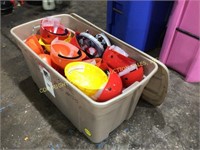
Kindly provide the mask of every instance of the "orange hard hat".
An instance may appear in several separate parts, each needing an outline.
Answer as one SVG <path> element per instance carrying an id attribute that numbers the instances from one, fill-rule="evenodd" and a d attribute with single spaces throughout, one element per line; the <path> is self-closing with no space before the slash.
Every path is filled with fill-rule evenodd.
<path id="1" fill-rule="evenodd" d="M 51 51 L 50 53 L 52 61 L 57 65 L 63 69 L 64 69 L 67 64 L 71 62 L 78 61 L 79 61 L 83 60 L 86 56 L 86 54 L 73 45 L 67 42 L 59 40 L 57 38 L 53 40 L 51 44 Z"/>
<path id="2" fill-rule="evenodd" d="M 46 54 L 39 54 L 39 57 L 46 63 L 51 66 L 52 66 L 51 59 L 50 55 Z"/>
<path id="3" fill-rule="evenodd" d="M 35 53 L 39 55 L 40 54 L 44 53 L 42 46 L 39 44 L 38 40 L 37 36 L 38 38 L 38 35 L 33 35 L 29 37 L 28 37 L 25 42 Z"/>

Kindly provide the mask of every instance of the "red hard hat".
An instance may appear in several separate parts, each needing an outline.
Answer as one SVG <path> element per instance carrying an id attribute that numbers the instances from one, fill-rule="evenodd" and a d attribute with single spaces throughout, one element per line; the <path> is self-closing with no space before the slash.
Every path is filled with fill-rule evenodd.
<path id="1" fill-rule="evenodd" d="M 126 67 L 136 63 L 137 62 L 133 59 L 125 56 L 111 49 L 110 50 L 108 46 L 104 53 L 102 58 L 104 62 L 108 64 L 108 66 L 115 70 L 115 71 L 119 72 L 120 70 L 124 70 L 125 68 Z"/>
<path id="2" fill-rule="evenodd" d="M 97 93 L 98 96 L 99 94 L 99 96 L 96 101 L 101 102 L 103 102 L 111 99 L 120 94 L 121 94 L 123 87 L 121 78 L 119 77 L 117 73 L 110 68 L 107 70 L 109 70 L 108 77 L 109 75 L 108 80 L 108 81 L 104 88 Z"/>
<path id="3" fill-rule="evenodd" d="M 105 51 L 103 55 L 103 62 L 106 62 L 110 68 L 111 67 L 115 72 L 119 73 L 118 74 L 121 78 L 123 83 L 123 87 L 125 88 L 129 86 L 135 82 L 137 81 L 141 81 L 143 78 L 143 68 L 142 66 L 138 68 L 135 60 L 129 57 L 127 57 L 113 50 L 109 47 L 105 50 Z"/>
<path id="4" fill-rule="evenodd" d="M 129 73 L 122 76 L 121 75 L 121 79 L 123 83 L 123 85 L 125 88 L 129 86 L 135 82 L 137 81 L 141 81 L 143 78 L 143 66 L 142 66 L 137 69 L 130 72 Z"/>

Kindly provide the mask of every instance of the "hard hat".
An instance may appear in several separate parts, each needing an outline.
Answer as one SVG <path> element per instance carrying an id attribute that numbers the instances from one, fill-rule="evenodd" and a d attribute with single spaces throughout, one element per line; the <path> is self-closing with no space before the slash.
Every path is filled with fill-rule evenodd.
<path id="1" fill-rule="evenodd" d="M 41 37 L 39 40 L 39 44 L 44 47 L 46 51 L 50 53 L 51 49 L 51 44 L 46 44 Z M 63 41 L 68 42 L 72 39 L 69 39 L 69 37 Z"/>
<path id="2" fill-rule="evenodd" d="M 42 39 L 41 37 L 39 40 L 39 44 L 44 47 L 46 51 L 50 52 L 51 48 L 51 45 L 49 44 L 45 44 Z"/>
<path id="3" fill-rule="evenodd" d="M 118 73 L 118 74 L 121 78 L 123 83 L 123 87 L 127 87 L 134 83 L 136 81 L 141 81 L 143 78 L 143 68 L 142 66 L 138 68 L 136 64 L 136 60 L 133 59 L 122 54 L 123 53 L 119 53 L 116 51 L 112 50 L 112 48 L 108 47 L 105 51 L 103 55 L 103 62 L 104 62 L 116 72 Z"/>
<path id="4" fill-rule="evenodd" d="M 51 58 L 50 55 L 46 54 L 39 54 L 39 57 L 47 64 L 51 66 L 52 66 Z"/>
<path id="5" fill-rule="evenodd" d="M 127 57 L 129 56 L 129 54 L 121 48 L 115 45 L 112 45 L 111 47 L 110 45 L 108 49 L 111 49 Z"/>
<path id="6" fill-rule="evenodd" d="M 51 53 L 50 53 L 52 61 L 57 65 L 63 69 L 64 69 L 67 64 L 74 61 L 79 61 L 83 60 L 86 56 L 86 54 L 73 45 L 67 42 L 59 40 L 57 38 L 53 40 L 51 44 Z"/>
<path id="7" fill-rule="evenodd" d="M 91 97 L 100 89 L 105 86 L 106 82 L 107 84 L 108 79 L 107 75 L 99 68 L 97 66 L 84 62 L 72 62 L 67 65 L 66 66 L 64 70 L 66 76 L 68 80 L 76 86 L 87 95 Z"/>
<path id="8" fill-rule="evenodd" d="M 101 102 L 103 102 L 111 99 L 120 94 L 121 94 L 123 87 L 121 78 L 119 77 L 117 73 L 110 68 L 109 69 L 108 81 L 107 83 L 103 89 L 104 90 L 97 91 L 99 92 L 95 95 L 98 97 L 96 101 Z M 99 97 L 96 95 L 100 95 Z"/>
<path id="9" fill-rule="evenodd" d="M 42 46 L 39 44 L 38 40 L 37 36 L 38 38 L 38 35 L 33 35 L 29 37 L 28 37 L 25 42 L 35 53 L 39 55 L 40 54 L 44 53 Z"/>
<path id="10" fill-rule="evenodd" d="M 81 49 L 81 48 L 77 40 L 77 35 L 81 34 L 76 32 L 74 35 L 75 36 L 72 36 L 71 40 L 69 42 L 73 45 L 80 49 Z"/>
<path id="11" fill-rule="evenodd" d="M 124 69 L 127 66 L 129 66 L 136 63 L 137 62 L 133 59 L 125 56 L 111 49 L 108 48 L 110 47 L 107 47 L 104 53 L 102 58 L 104 62 L 108 64 L 108 66 L 112 68 L 113 69 L 115 69 L 115 71 L 119 70 L 119 71 Z"/>
<path id="12" fill-rule="evenodd" d="M 143 66 L 139 67 L 139 68 L 128 73 L 122 76 L 121 77 L 123 84 L 123 85 L 125 88 L 129 86 L 135 82 L 137 81 L 141 81 L 143 78 L 144 71 L 143 70 Z"/>
<path id="13" fill-rule="evenodd" d="M 46 44 L 50 44 L 57 36 L 59 40 L 64 40 L 70 37 L 70 31 L 66 28 L 60 23 L 60 19 L 58 18 L 54 18 L 48 17 L 50 18 L 45 18 L 41 21 L 40 28 L 40 34 L 42 38 L 44 43 Z"/>

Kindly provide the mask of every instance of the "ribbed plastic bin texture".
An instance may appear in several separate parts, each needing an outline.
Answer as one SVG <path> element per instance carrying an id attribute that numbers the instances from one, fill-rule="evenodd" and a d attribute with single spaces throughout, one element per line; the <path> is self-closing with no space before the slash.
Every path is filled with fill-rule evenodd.
<path id="1" fill-rule="evenodd" d="M 46 90 L 45 94 L 74 125 L 92 141 L 96 143 L 100 142 L 108 137 L 110 132 L 119 126 L 123 121 L 128 119 L 132 116 L 141 94 L 143 93 L 143 98 L 155 105 L 158 105 L 162 103 L 167 92 L 168 80 L 168 72 L 164 65 L 146 54 L 142 53 L 138 50 L 109 34 L 86 20 L 75 14 L 60 14 L 52 17 L 59 17 L 64 25 L 72 30 L 82 32 L 88 30 L 94 35 L 101 32 L 105 33 L 110 40 L 112 44 L 117 45 L 122 48 L 133 58 L 140 62 L 145 63 L 144 70 L 145 78 L 140 82 L 135 83 L 123 91 L 123 93 L 106 102 L 96 102 L 87 96 L 71 83 L 64 77 L 51 67 L 43 62 L 40 57 L 31 50 L 24 42 L 25 39 L 31 35 L 34 27 L 40 24 L 41 19 L 35 20 L 15 27 L 11 30 L 11 34 L 15 37 L 17 44 L 20 48 L 23 54 L 32 77 L 34 81 L 40 89 L 46 87 L 46 80 L 57 88 Z M 151 86 L 146 84 L 151 83 Z M 145 86 L 147 90 L 144 90 Z"/>

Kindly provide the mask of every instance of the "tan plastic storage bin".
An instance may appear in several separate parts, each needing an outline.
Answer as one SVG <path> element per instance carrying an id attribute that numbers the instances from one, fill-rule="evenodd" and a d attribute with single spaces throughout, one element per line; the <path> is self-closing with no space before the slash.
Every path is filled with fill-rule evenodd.
<path id="1" fill-rule="evenodd" d="M 136 82 L 125 90 L 124 90 L 122 94 L 106 102 L 100 103 L 93 100 L 87 96 L 72 84 L 55 70 L 43 62 L 38 55 L 33 52 L 29 47 L 25 45 L 24 40 L 31 35 L 34 27 L 40 24 L 41 19 L 35 20 L 15 27 L 11 30 L 11 34 L 15 37 L 17 43 L 23 54 L 34 81 L 41 90 L 47 88 L 46 96 L 53 102 L 74 125 L 92 141 L 96 143 L 100 142 L 108 137 L 110 132 L 116 128 L 125 120 L 129 119 L 132 115 L 140 97 L 141 97 L 154 105 L 158 105 L 162 103 L 167 92 L 168 82 L 168 72 L 166 67 L 161 63 L 152 57 L 142 52 L 109 34 L 86 20 L 75 14 L 60 14 L 53 17 L 60 17 L 62 24 L 71 29 L 80 32 L 88 30 L 94 35 L 101 32 L 105 33 L 110 40 L 112 44 L 119 46 L 123 49 L 133 58 L 144 65 L 145 78 L 140 82 Z M 53 85 L 54 88 L 48 87 L 47 84 Z"/>

